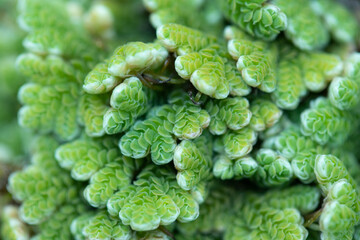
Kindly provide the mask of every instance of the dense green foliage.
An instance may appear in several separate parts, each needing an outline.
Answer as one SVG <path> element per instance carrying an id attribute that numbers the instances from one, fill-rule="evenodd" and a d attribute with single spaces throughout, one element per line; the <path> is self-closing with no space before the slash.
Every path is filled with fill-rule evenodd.
<path id="1" fill-rule="evenodd" d="M 343 240 L 360 239 L 360 142 L 360 53 L 356 52 L 360 26 L 350 10 L 335 0 L 56 0 L 0 0 L 0 240 L 152 240 L 156 239 L 243 240 Z"/>

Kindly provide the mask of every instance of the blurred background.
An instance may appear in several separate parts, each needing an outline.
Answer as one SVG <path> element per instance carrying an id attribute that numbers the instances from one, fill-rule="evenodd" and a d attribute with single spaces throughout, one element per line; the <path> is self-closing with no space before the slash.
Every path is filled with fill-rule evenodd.
<path id="1" fill-rule="evenodd" d="M 17 123 L 17 112 L 20 106 L 17 100 L 17 92 L 20 86 L 24 83 L 25 79 L 17 72 L 15 64 L 16 58 L 23 50 L 22 45 L 22 41 L 24 34 L 18 27 L 16 21 L 16 6 L 17 2 L 13 0 L 0 0 L 0 193 L 4 195 L 6 192 L 6 180 L 9 173 L 25 164 L 26 154 L 26 140 L 29 134 L 26 130 L 20 129 Z M 6 199 L 0 197 L 0 202 Z"/>

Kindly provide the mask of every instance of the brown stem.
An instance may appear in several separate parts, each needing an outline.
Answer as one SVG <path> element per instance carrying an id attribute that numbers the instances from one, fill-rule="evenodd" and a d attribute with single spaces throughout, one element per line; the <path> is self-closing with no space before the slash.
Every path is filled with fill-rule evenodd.
<path id="1" fill-rule="evenodd" d="M 193 92 L 189 91 L 188 94 L 190 98 L 190 99 L 193 103 L 194 104 L 198 106 L 199 106 L 203 103 L 197 101 L 196 98 L 197 100 L 197 94 L 194 96 Z"/>
<path id="2" fill-rule="evenodd" d="M 314 222 L 318 219 L 321 214 L 323 210 L 323 208 L 320 208 L 320 209 L 312 213 L 305 216 L 305 220 L 304 227 L 308 227 Z"/>
<path id="3" fill-rule="evenodd" d="M 163 89 L 160 86 L 146 80 L 143 76 L 144 75 L 139 74 L 135 75 L 139 78 L 143 85 L 153 90 L 157 90 L 159 91 Z"/>
<path id="4" fill-rule="evenodd" d="M 170 78 L 166 78 L 166 80 L 161 80 L 162 76 L 161 78 L 159 77 L 156 78 L 155 76 L 148 74 L 142 74 L 142 77 L 147 81 L 153 84 L 163 84 L 168 82 L 172 79 Z"/>
<path id="5" fill-rule="evenodd" d="M 144 79 L 145 80 L 152 84 L 154 84 L 156 85 L 169 83 L 174 84 L 181 84 L 185 82 L 185 80 L 181 79 L 176 79 L 171 77 L 171 74 L 169 77 L 153 74 L 145 74 L 146 73 L 142 74 L 142 76 Z"/>
<path id="6" fill-rule="evenodd" d="M 158 229 L 174 240 L 176 240 L 173 234 L 165 228 L 165 227 L 160 225 Z"/>
<path id="7" fill-rule="evenodd" d="M 167 57 L 164 63 L 160 72 L 160 74 L 163 74 L 168 67 L 169 65 L 172 61 L 171 62 L 172 58 L 171 60 L 171 55 Z"/>

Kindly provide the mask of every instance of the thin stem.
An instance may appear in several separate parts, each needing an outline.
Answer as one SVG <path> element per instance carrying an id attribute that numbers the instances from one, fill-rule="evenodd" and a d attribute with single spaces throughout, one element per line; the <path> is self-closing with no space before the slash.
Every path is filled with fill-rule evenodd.
<path id="1" fill-rule="evenodd" d="M 197 101 L 196 98 L 197 94 L 196 93 L 195 98 L 193 92 L 189 91 L 191 92 L 188 92 L 190 99 L 193 103 L 194 104 L 198 106 L 202 105 L 202 103 Z"/>
<path id="2" fill-rule="evenodd" d="M 308 227 L 314 223 L 319 217 L 321 214 L 323 210 L 323 208 L 320 208 L 320 209 L 306 216 L 305 215 L 305 220 L 304 227 Z"/>
<path id="3" fill-rule="evenodd" d="M 194 104 L 198 106 L 202 105 L 203 103 L 204 102 L 200 102 L 201 96 L 202 98 L 202 93 L 197 91 L 192 84 L 187 84 L 189 85 L 185 86 L 186 92 L 187 92 L 190 99 L 193 103 Z"/>
<path id="4" fill-rule="evenodd" d="M 308 228 L 313 230 L 316 231 L 321 231 L 320 228 L 321 227 L 317 224 L 314 223 L 309 226 L 308 227 Z"/>
<path id="5" fill-rule="evenodd" d="M 170 76 L 171 77 L 167 77 L 154 74 L 142 74 L 143 78 L 151 83 L 158 85 L 159 84 L 164 84 L 168 83 L 175 84 L 180 84 L 185 83 L 186 80 L 182 79 L 175 79 Z"/>
<path id="6" fill-rule="evenodd" d="M 144 75 L 139 74 L 135 75 L 139 78 L 143 85 L 151 89 L 161 91 L 163 88 L 162 87 L 146 80 L 143 76 Z"/>
<path id="7" fill-rule="evenodd" d="M 160 225 L 158 229 L 174 240 L 176 240 L 173 234 L 165 228 L 165 227 Z"/>
<path id="8" fill-rule="evenodd" d="M 168 56 L 165 61 L 160 72 L 160 74 L 163 74 L 171 62 L 171 56 Z"/>

